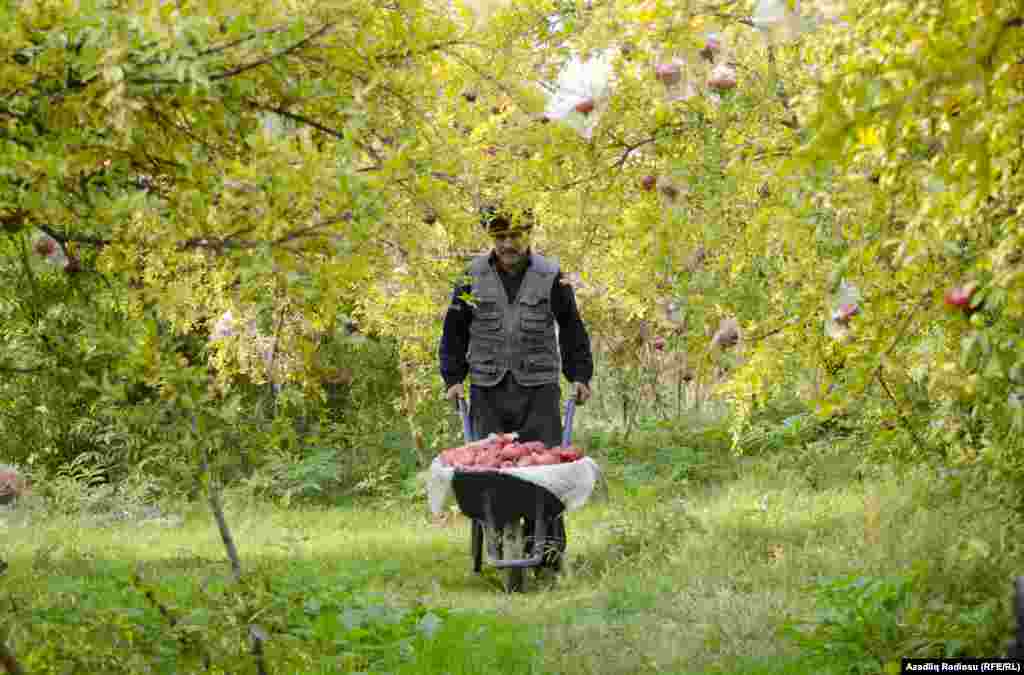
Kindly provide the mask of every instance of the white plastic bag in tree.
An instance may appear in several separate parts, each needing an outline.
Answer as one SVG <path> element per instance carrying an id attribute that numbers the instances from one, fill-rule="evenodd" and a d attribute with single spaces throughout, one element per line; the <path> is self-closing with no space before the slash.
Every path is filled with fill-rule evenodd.
<path id="1" fill-rule="evenodd" d="M 830 300 L 825 325 L 825 333 L 831 338 L 837 340 L 843 340 L 849 337 L 852 320 L 861 313 L 861 295 L 857 287 L 843 280 Z"/>
<path id="2" fill-rule="evenodd" d="M 545 112 L 545 118 L 564 122 L 574 129 L 585 139 L 590 140 L 603 112 L 607 107 L 611 86 L 613 52 L 605 50 L 584 62 L 576 55 L 563 67 L 549 96 Z"/>
<path id="3" fill-rule="evenodd" d="M 829 22 L 835 22 L 840 20 L 847 10 L 847 4 L 845 0 L 818 0 L 815 7 L 820 14 L 823 20 Z"/>
<path id="4" fill-rule="evenodd" d="M 778 44 L 795 40 L 801 32 L 801 23 L 799 15 L 799 0 L 793 0 L 795 3 L 792 10 L 789 5 L 789 0 L 758 0 L 751 18 L 754 25 L 762 34 L 769 44 Z"/>
<path id="5" fill-rule="evenodd" d="M 484 23 L 496 12 L 512 4 L 512 0 L 461 0 L 460 4 L 462 4 L 473 12 L 478 22 Z"/>
<path id="6" fill-rule="evenodd" d="M 298 334 L 316 338 L 319 334 L 308 321 L 294 313 L 286 315 L 278 325 L 281 333 L 265 334 L 260 330 L 256 319 L 252 317 L 245 319 L 236 316 L 229 308 L 210 326 L 209 343 L 224 348 L 229 348 L 237 359 L 240 369 L 251 374 L 258 374 L 277 384 L 299 372 L 302 366 L 301 356 L 288 350 L 289 345 Z"/>
<path id="7" fill-rule="evenodd" d="M 44 233 L 34 241 L 33 246 L 34 251 L 48 263 L 58 267 L 65 268 L 68 262 L 68 259 L 63 248 L 59 245 L 57 241 Z"/>

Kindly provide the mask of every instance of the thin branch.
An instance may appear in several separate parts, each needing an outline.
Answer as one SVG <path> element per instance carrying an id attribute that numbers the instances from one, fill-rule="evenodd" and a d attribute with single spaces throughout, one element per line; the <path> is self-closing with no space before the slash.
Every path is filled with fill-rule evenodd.
<path id="1" fill-rule="evenodd" d="M 346 211 L 339 215 L 322 220 L 312 225 L 296 229 L 270 241 L 246 240 L 236 240 L 230 235 L 226 237 L 199 236 L 190 238 L 179 244 L 179 250 L 184 250 L 197 248 L 216 249 L 249 249 L 267 245 L 278 246 L 303 238 L 317 235 L 322 228 L 344 222 L 349 222 L 352 218 L 351 212 Z M 238 231 L 243 232 L 251 230 L 251 226 Z"/>
<path id="2" fill-rule="evenodd" d="M 263 644 L 267 638 L 266 632 L 259 626 L 254 624 L 249 626 L 249 635 L 252 645 L 252 654 L 255 658 L 258 675 L 268 675 L 269 672 L 266 665 L 264 654 Z"/>
<path id="3" fill-rule="evenodd" d="M 793 326 L 798 324 L 798 322 L 793 321 L 770 330 L 762 335 L 746 337 L 746 342 L 752 344 L 766 339 L 780 333 Z"/>
<path id="4" fill-rule="evenodd" d="M 208 502 L 212 511 L 231 566 L 233 578 L 236 582 L 240 580 L 242 572 L 240 560 L 234 540 L 225 517 L 220 497 L 220 490 L 214 483 L 209 471 L 208 451 L 204 448 L 203 452 L 202 471 L 207 474 L 208 480 L 207 490 L 208 494 Z"/>
<path id="5" fill-rule="evenodd" d="M 232 77 L 243 73 L 249 70 L 268 64 L 277 59 L 285 56 L 302 48 L 319 37 L 325 34 L 334 27 L 334 23 L 327 23 L 319 29 L 305 38 L 290 46 L 264 58 L 215 75 L 210 76 L 210 81 L 215 81 Z"/>
<path id="6" fill-rule="evenodd" d="M 76 235 L 62 234 L 57 232 L 49 226 L 40 224 L 36 227 L 63 246 L 68 243 L 74 243 L 87 244 L 97 246 L 104 246 L 112 244 L 112 240 L 82 235 Z"/>
<path id="7" fill-rule="evenodd" d="M 302 238 L 318 234 L 320 229 L 335 224 L 351 221 L 352 215 L 347 212 L 339 216 L 321 221 L 313 225 L 293 231 L 273 241 L 271 245 L 280 245 Z"/>
<path id="8" fill-rule="evenodd" d="M 334 23 L 328 23 L 296 43 L 270 54 L 265 57 L 210 76 L 206 79 L 212 82 L 230 78 L 244 73 L 248 71 L 268 64 L 301 49 L 333 28 Z M 149 85 L 179 85 L 184 83 L 174 78 L 130 78 L 126 80 L 129 84 Z"/>
<path id="9" fill-rule="evenodd" d="M 204 445 L 202 451 L 201 467 L 202 473 L 206 476 L 208 501 L 216 522 L 231 565 L 233 578 L 237 583 L 241 578 L 242 570 L 236 546 L 225 517 L 220 497 L 219 487 L 216 485 L 210 470 L 208 449 Z M 197 443 L 199 441 L 197 417 L 193 411 L 192 416 L 192 430 Z"/>
<path id="10" fill-rule="evenodd" d="M 229 156 L 232 154 L 224 147 L 219 147 L 210 143 L 208 140 L 197 135 L 189 128 L 185 125 L 175 120 L 170 118 L 160 110 L 151 105 L 145 108 L 146 112 L 158 122 L 162 124 L 165 128 L 169 128 L 174 130 L 202 146 L 213 154 L 222 153 Z"/>
<path id="11" fill-rule="evenodd" d="M 778 97 L 789 118 L 781 120 L 781 124 L 786 127 L 795 131 L 799 129 L 799 121 L 795 112 L 793 111 L 790 98 L 779 78 L 778 85 Z M 768 46 L 768 59 L 774 70 L 776 63 L 775 51 L 774 46 Z"/>
<path id="12" fill-rule="evenodd" d="M 341 140 L 345 140 L 344 132 L 326 126 L 301 114 L 291 112 L 281 107 L 275 106 L 254 105 L 257 109 L 275 113 L 290 120 L 309 126 L 317 130 Z"/>
<path id="13" fill-rule="evenodd" d="M 885 392 L 896 408 L 898 418 L 900 419 L 901 424 L 917 445 L 921 448 L 929 448 L 927 446 L 910 423 L 903 411 L 900 403 L 893 394 L 883 376 L 883 368 L 880 363 L 875 372 L 876 378 L 882 386 Z"/>
<path id="14" fill-rule="evenodd" d="M 596 179 L 602 175 L 608 170 L 620 170 L 633 152 L 644 146 L 657 141 L 660 137 L 660 133 L 661 129 L 655 131 L 651 136 L 631 144 L 626 144 L 624 152 L 612 163 L 597 170 L 586 176 L 560 185 L 546 188 L 549 191 L 557 191 L 566 190 L 591 181 Z"/>
<path id="15" fill-rule="evenodd" d="M 199 52 L 197 56 L 202 57 L 213 55 L 238 46 L 261 36 L 268 35 L 281 32 L 287 28 L 286 24 L 257 31 L 245 36 L 220 45 L 215 46 Z"/>
<path id="16" fill-rule="evenodd" d="M 274 341 L 272 345 L 271 352 L 270 361 L 267 367 L 267 377 L 273 399 L 274 368 L 278 354 L 281 335 L 286 313 L 286 306 L 283 302 L 279 312 L 277 325 L 274 334 Z M 275 409 L 276 407 L 276 398 L 275 400 Z"/>
<path id="17" fill-rule="evenodd" d="M 474 72 L 477 76 L 486 81 L 489 81 L 512 100 L 521 109 L 527 109 L 527 107 L 513 91 L 498 78 L 485 72 L 479 67 L 461 54 L 454 50 L 445 50 L 445 53 L 460 62 Z"/>
<path id="18" fill-rule="evenodd" d="M 733 14 L 714 12 L 709 15 L 716 18 L 734 22 L 751 27 L 755 27 L 754 21 L 747 17 L 741 17 Z"/>
<path id="19" fill-rule="evenodd" d="M 141 565 L 136 571 L 132 578 L 132 582 L 136 590 L 140 591 L 148 602 L 157 609 L 160 614 L 172 629 L 176 627 L 178 619 L 173 612 L 158 599 L 152 589 L 144 584 L 141 574 Z M 194 644 L 198 647 L 202 655 L 203 662 L 206 669 L 210 669 L 211 659 L 208 650 L 199 641 L 184 635 L 179 635 L 179 640 L 186 649 L 190 646 L 190 640 L 194 640 Z"/>
<path id="20" fill-rule="evenodd" d="M 436 43 L 417 51 L 407 50 L 405 52 L 392 54 L 384 54 L 377 56 L 371 56 L 372 60 L 387 62 L 394 62 L 403 60 L 409 58 L 417 58 L 433 52 L 443 50 L 448 47 L 457 46 L 464 43 L 460 40 L 451 40 L 446 42 Z"/>
<path id="21" fill-rule="evenodd" d="M 0 365 L 0 372 L 12 374 L 30 374 L 42 372 L 46 369 L 40 367 L 30 368 L 25 368 L 6 366 Z"/>

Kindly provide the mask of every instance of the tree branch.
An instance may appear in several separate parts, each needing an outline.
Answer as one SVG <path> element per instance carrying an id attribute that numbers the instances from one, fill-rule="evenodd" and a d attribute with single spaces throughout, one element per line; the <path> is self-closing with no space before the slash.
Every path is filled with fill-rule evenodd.
<path id="1" fill-rule="evenodd" d="M 250 70 L 270 63 L 275 60 L 285 56 L 302 48 L 319 37 L 325 34 L 334 27 L 334 23 L 327 23 L 319 29 L 303 39 L 288 47 L 259 60 L 235 68 L 221 73 L 215 74 L 210 76 L 210 81 L 215 81 L 236 76 Z"/>
<path id="2" fill-rule="evenodd" d="M 923 449 L 929 448 L 919 436 L 905 415 L 899 402 L 893 394 L 883 376 L 883 368 L 880 363 L 875 372 L 876 378 L 882 386 L 885 392 L 896 408 L 898 418 L 900 419 L 901 424 L 919 447 Z"/>
<path id="3" fill-rule="evenodd" d="M 419 51 L 407 50 L 403 52 L 391 54 L 383 54 L 379 56 L 371 57 L 375 60 L 393 63 L 399 61 L 409 58 L 419 57 L 433 52 L 443 50 L 446 48 L 463 44 L 461 40 L 449 40 L 451 41 L 437 43 L 429 45 Z"/>
<path id="4" fill-rule="evenodd" d="M 798 325 L 798 321 L 792 321 L 773 329 L 772 329 L 761 335 L 747 337 L 745 341 L 752 344 L 766 339 L 780 333 L 793 326 Z"/>
<path id="5" fill-rule="evenodd" d="M 216 54 L 238 46 L 261 36 L 278 33 L 286 29 L 286 25 L 282 25 L 257 31 L 245 36 L 220 45 L 211 47 L 198 53 L 198 57 L 204 57 Z"/>
<path id="6" fill-rule="evenodd" d="M 301 49 L 333 28 L 334 23 L 328 23 L 304 38 L 289 46 L 255 61 L 243 64 L 234 68 L 218 73 L 213 74 L 208 77 L 208 81 L 217 81 L 237 76 L 251 70 L 268 64 Z M 173 78 L 127 78 L 126 83 L 142 85 L 152 85 L 156 84 L 179 85 L 183 83 Z"/>
<path id="7" fill-rule="evenodd" d="M 142 593 L 146 600 L 157 609 L 160 614 L 167 622 L 172 629 L 176 627 L 178 619 L 171 610 L 158 599 L 152 589 L 144 584 L 141 574 L 141 566 L 138 567 L 132 578 L 132 583 L 136 590 Z M 197 639 L 195 642 L 201 653 L 205 669 L 209 669 L 211 663 L 211 659 L 207 649 Z M 179 635 L 179 640 L 186 648 L 190 646 L 188 637 L 184 635 Z"/>
<path id="8" fill-rule="evenodd" d="M 30 374 L 42 372 L 46 369 L 40 367 L 32 368 L 23 368 L 0 365 L 0 372 L 12 374 Z"/>
<path id="9" fill-rule="evenodd" d="M 253 624 L 249 626 L 249 635 L 252 645 L 252 654 L 255 658 L 258 675 L 268 675 L 269 672 L 266 665 L 264 654 L 263 644 L 267 637 L 266 632 L 258 625 Z"/>
<path id="10" fill-rule="evenodd" d="M 559 191 L 569 189 L 598 178 L 608 170 L 620 170 L 633 152 L 646 145 L 657 141 L 660 137 L 660 132 L 666 129 L 673 129 L 673 127 L 668 127 L 656 130 L 651 136 L 634 143 L 629 143 L 625 144 L 625 151 L 614 162 L 588 175 L 573 181 L 556 186 L 547 188 L 548 191 Z"/>
<path id="11" fill-rule="evenodd" d="M 36 227 L 63 246 L 68 243 L 76 243 L 87 244 L 97 246 L 104 246 L 112 244 L 112 240 L 82 235 L 76 235 L 62 234 L 53 229 L 50 226 L 41 224 Z"/>
<path id="12" fill-rule="evenodd" d="M 306 125 L 340 140 L 345 140 L 344 132 L 327 126 L 303 115 L 291 112 L 281 107 L 252 104 L 257 109 L 275 113 L 290 120 Z"/>
<path id="13" fill-rule="evenodd" d="M 293 230 L 273 240 L 268 241 L 248 240 L 236 240 L 230 236 L 224 237 L 202 236 L 193 237 L 179 244 L 179 250 L 185 250 L 197 248 L 216 249 L 250 249 L 266 245 L 279 246 L 305 237 L 317 235 L 320 229 L 343 222 L 349 222 L 352 218 L 351 212 L 346 211 L 339 215 L 325 219 L 311 225 Z"/>

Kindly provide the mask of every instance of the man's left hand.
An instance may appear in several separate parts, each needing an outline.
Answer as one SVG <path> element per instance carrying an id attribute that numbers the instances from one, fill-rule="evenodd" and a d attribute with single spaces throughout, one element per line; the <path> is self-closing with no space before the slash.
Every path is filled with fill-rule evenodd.
<path id="1" fill-rule="evenodd" d="M 587 384 L 580 382 L 574 382 L 574 395 L 578 404 L 583 405 L 591 397 L 591 390 Z"/>

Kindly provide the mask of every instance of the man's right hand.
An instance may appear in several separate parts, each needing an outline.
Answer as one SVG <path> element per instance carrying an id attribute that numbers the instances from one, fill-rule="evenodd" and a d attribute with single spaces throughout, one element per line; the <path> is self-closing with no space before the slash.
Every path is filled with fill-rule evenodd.
<path id="1" fill-rule="evenodd" d="M 458 383 L 449 387 L 446 394 L 447 399 L 454 402 L 459 398 L 463 398 L 463 383 Z"/>

